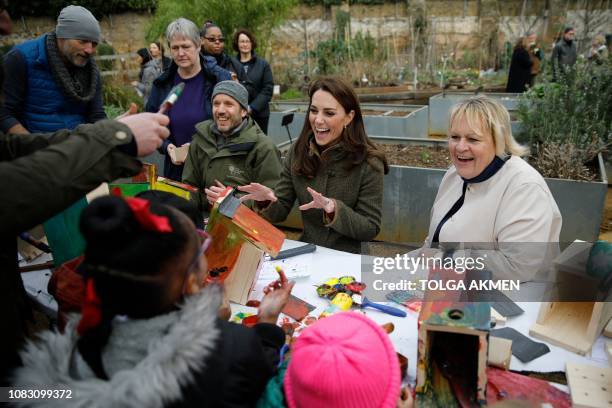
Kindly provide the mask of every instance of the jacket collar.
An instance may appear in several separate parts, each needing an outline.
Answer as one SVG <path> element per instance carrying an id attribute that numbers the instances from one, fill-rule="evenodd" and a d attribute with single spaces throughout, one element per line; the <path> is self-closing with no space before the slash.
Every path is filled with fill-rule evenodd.
<path id="1" fill-rule="evenodd" d="M 178 66 L 172 59 L 170 65 L 157 79 L 153 81 L 154 85 L 159 86 L 165 85 L 170 82 L 173 81 L 178 70 Z M 199 57 L 201 66 L 200 74 L 206 76 L 204 77 L 216 83 L 216 79 L 213 77 L 211 75 L 206 68 L 206 62 L 202 53 L 199 53 Z"/>
<path id="2" fill-rule="evenodd" d="M 341 140 L 321 152 L 320 147 L 316 143 L 313 135 L 309 140 L 309 155 L 314 155 L 319 157 L 323 161 L 334 160 L 338 160 L 344 157 L 345 153 L 344 149 L 342 149 L 343 143 Z"/>
<path id="3" fill-rule="evenodd" d="M 20 387 L 59 384 L 72 391 L 72 402 L 74 406 L 93 407 L 132 406 L 161 407 L 182 399 L 182 387 L 194 381 L 194 374 L 204 369 L 206 359 L 214 351 L 220 332 L 216 324 L 217 314 L 221 296 L 217 288 L 205 288 L 198 294 L 186 299 L 181 309 L 176 314 L 176 320 L 162 337 L 150 341 L 148 348 L 148 354 L 131 369 L 119 371 L 107 381 L 101 380 L 81 369 L 78 379 L 74 372 L 76 364 L 72 364 L 71 360 L 82 360 L 76 349 L 77 334 L 75 330 L 79 316 L 72 316 L 67 326 L 64 334 L 48 331 L 42 334 L 38 342 L 29 342 L 21 354 L 24 365 L 15 372 L 13 384 Z M 40 400 L 29 405 L 34 407 L 43 406 L 60 407 L 66 404 L 60 400 Z"/>

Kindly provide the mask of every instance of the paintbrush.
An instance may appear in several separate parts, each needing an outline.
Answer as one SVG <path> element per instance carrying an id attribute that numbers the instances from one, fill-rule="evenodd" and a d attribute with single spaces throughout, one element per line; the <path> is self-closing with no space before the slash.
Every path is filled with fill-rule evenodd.
<path id="1" fill-rule="evenodd" d="M 172 88 L 168 95 L 165 99 L 160 106 L 158 113 L 164 114 L 168 110 L 174 105 L 184 90 L 185 84 L 183 81 Z"/>
<path id="2" fill-rule="evenodd" d="M 406 317 L 407 313 L 404 311 L 394 307 L 380 304 L 369 301 L 366 297 L 356 293 L 352 295 L 353 300 L 353 304 L 363 309 L 369 307 L 391 315 L 399 317 Z"/>

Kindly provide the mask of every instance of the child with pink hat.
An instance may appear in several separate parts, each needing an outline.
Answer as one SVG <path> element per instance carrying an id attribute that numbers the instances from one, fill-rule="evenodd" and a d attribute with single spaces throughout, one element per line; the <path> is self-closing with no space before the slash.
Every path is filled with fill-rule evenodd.
<path id="1" fill-rule="evenodd" d="M 268 383 L 266 390 L 258 403 L 258 407 L 283 407 L 296 408 L 309 407 L 388 408 L 396 407 L 400 398 L 401 376 L 396 352 L 386 332 L 377 323 L 358 312 L 343 312 L 323 319 L 304 330 L 292 347 L 290 360 L 281 367 L 279 374 Z"/>

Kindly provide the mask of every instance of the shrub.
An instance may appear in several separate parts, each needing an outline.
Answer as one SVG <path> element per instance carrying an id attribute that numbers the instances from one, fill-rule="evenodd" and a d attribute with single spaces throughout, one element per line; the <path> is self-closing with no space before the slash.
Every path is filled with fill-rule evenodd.
<path id="1" fill-rule="evenodd" d="M 127 111 L 131 103 L 136 103 L 140 112 L 143 108 L 143 101 L 132 86 L 120 83 L 116 80 L 110 79 L 106 79 L 103 83 L 102 93 L 104 106 L 108 108 L 112 114 L 115 108 L 119 109 L 120 113 Z M 108 110 L 106 114 L 110 117 Z"/>
<path id="2" fill-rule="evenodd" d="M 106 43 L 101 43 L 97 45 L 96 53 L 98 56 L 115 55 L 116 53 L 114 48 L 110 45 Z M 114 60 L 110 59 L 103 59 L 97 58 L 96 63 L 101 71 L 112 71 L 114 68 Z"/>
<path id="3" fill-rule="evenodd" d="M 612 68 L 610 60 L 599 66 L 580 61 L 572 68 L 561 74 L 558 82 L 545 82 L 535 86 L 521 97 L 518 110 L 518 117 L 522 124 L 522 131 L 519 138 L 530 144 L 534 157 L 534 164 L 538 170 L 549 177 L 558 177 L 565 178 L 572 174 L 582 179 L 584 172 L 582 166 L 591 161 L 598 153 L 606 150 L 610 143 L 612 135 Z"/>

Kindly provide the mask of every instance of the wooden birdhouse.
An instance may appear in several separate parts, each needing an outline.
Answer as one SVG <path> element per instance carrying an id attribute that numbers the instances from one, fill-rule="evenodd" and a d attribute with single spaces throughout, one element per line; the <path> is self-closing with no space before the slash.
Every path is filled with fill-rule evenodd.
<path id="1" fill-rule="evenodd" d="M 229 300 L 233 302 L 245 305 L 249 295 L 257 279 L 265 253 L 276 256 L 280 250 L 285 238 L 284 233 L 244 205 L 233 194 L 234 190 L 228 187 L 215 203 L 211 212 L 207 227 L 208 233 L 212 236 L 213 240 L 206 253 L 209 270 L 209 277 L 223 281 Z"/>
<path id="2" fill-rule="evenodd" d="M 610 278 L 612 271 L 612 258 L 610 254 L 610 244 L 601 240 L 594 244 L 576 241 L 563 251 L 554 261 L 556 276 L 554 298 L 553 302 L 542 302 L 536 323 L 530 328 L 530 335 L 579 354 L 586 355 L 591 349 L 595 341 L 612 317 L 612 304 L 609 300 Z"/>
<path id="3" fill-rule="evenodd" d="M 428 291 L 425 296 L 418 322 L 418 353 L 416 395 L 417 406 L 430 407 L 465 406 L 477 406 L 486 404 L 488 338 L 491 325 L 490 303 L 486 302 L 463 302 L 459 300 L 464 296 L 458 291 L 451 292 L 443 291 Z M 462 280 L 465 276 L 460 276 L 451 270 L 433 270 L 428 279 L 444 280 L 455 279 Z"/>

